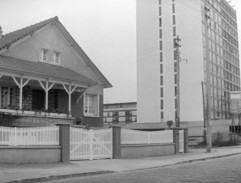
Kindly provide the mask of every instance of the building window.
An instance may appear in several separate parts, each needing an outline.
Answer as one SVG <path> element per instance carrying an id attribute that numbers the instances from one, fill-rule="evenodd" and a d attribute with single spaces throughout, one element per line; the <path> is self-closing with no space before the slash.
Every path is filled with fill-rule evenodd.
<path id="1" fill-rule="evenodd" d="M 163 54 L 164 53 L 160 52 L 160 62 L 163 62 Z"/>
<path id="2" fill-rule="evenodd" d="M 160 108 L 162 111 L 164 107 L 163 103 L 163 100 L 161 100 L 160 103 L 161 107 L 160 105 Z"/>
<path id="3" fill-rule="evenodd" d="M 160 84 L 162 87 L 163 83 L 163 76 L 161 74 L 160 79 Z"/>
<path id="4" fill-rule="evenodd" d="M 162 39 L 162 29 L 160 29 L 159 32 L 159 38 Z"/>
<path id="5" fill-rule="evenodd" d="M 98 117 L 99 115 L 99 96 L 97 95 L 85 94 L 84 101 L 84 112 L 85 116 L 93 116 Z"/>
<path id="6" fill-rule="evenodd" d="M 177 24 L 176 23 L 176 19 L 174 14 L 173 16 L 173 25 Z"/>
<path id="7" fill-rule="evenodd" d="M 9 87 L 0 87 L 1 97 L 1 101 L 0 99 L 1 105 L 2 108 L 6 108 L 10 105 L 12 105 L 13 95 L 13 89 Z"/>
<path id="8" fill-rule="evenodd" d="M 160 74 L 163 74 L 163 66 L 164 65 L 160 64 Z"/>
<path id="9" fill-rule="evenodd" d="M 162 18 L 159 18 L 159 27 L 162 27 Z"/>
<path id="10" fill-rule="evenodd" d="M 163 97 L 163 88 L 160 88 L 160 95 L 162 99 Z"/>
<path id="11" fill-rule="evenodd" d="M 47 62 L 48 58 L 48 50 L 46 49 L 42 49 L 41 52 L 41 56 L 40 61 Z"/>
<path id="12" fill-rule="evenodd" d="M 54 52 L 53 55 L 53 62 L 56 64 L 60 64 L 60 52 Z"/>
<path id="13" fill-rule="evenodd" d="M 113 123 L 118 123 L 119 121 L 119 119 L 118 112 L 113 112 Z"/>
<path id="14" fill-rule="evenodd" d="M 173 35 L 175 38 L 176 34 L 176 27 L 173 27 Z"/>
<path id="15" fill-rule="evenodd" d="M 175 4 L 172 4 L 172 13 L 175 13 Z"/>
<path id="16" fill-rule="evenodd" d="M 163 121 L 164 117 L 164 112 L 162 110 L 161 114 L 161 118 Z"/>

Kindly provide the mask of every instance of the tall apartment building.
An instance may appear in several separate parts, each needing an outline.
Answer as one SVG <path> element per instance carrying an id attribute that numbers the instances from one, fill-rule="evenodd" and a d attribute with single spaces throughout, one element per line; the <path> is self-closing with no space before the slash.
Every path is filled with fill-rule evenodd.
<path id="1" fill-rule="evenodd" d="M 175 39 L 179 36 L 181 40 L 180 43 L 180 74 L 180 117 L 181 121 L 203 121 L 203 103 L 208 95 L 210 106 L 210 115 L 211 119 L 230 119 L 229 101 L 230 101 L 229 91 L 236 91 L 240 90 L 240 76 L 236 11 L 224 0 L 137 0 L 137 87 L 137 110 L 138 122 L 165 122 L 169 120 L 175 121 L 177 110 L 177 55 L 175 43 Z M 202 93 L 202 82 L 204 82 L 204 101 Z"/>

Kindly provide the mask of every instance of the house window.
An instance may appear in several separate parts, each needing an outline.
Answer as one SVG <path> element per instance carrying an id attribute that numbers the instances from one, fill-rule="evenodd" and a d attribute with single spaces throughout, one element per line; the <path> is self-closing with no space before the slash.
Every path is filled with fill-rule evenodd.
<path id="1" fill-rule="evenodd" d="M 10 105 L 12 105 L 13 95 L 13 89 L 9 87 L 0 87 L 1 97 L 1 101 L 0 99 L 1 105 L 2 108 L 6 108 Z"/>
<path id="2" fill-rule="evenodd" d="M 54 52 L 53 57 L 53 62 L 56 64 L 60 64 L 60 52 Z"/>
<path id="3" fill-rule="evenodd" d="M 97 116 L 95 117 L 99 116 L 99 96 L 97 95 L 85 94 L 84 103 L 84 114 L 87 116 Z"/>
<path id="4" fill-rule="evenodd" d="M 47 58 L 48 54 L 48 50 L 46 49 L 42 49 L 41 52 L 41 59 L 40 60 L 44 62 L 47 62 L 48 56 Z"/>

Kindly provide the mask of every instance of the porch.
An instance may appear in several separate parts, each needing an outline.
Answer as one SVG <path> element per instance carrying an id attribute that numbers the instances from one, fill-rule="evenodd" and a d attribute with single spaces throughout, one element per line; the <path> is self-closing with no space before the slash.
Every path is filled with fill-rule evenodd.
<path id="1" fill-rule="evenodd" d="M 1 63 L 0 68 L 0 113 L 5 113 L 18 116 L 22 118 L 35 120 L 43 118 L 54 119 L 72 119 L 72 103 L 76 104 L 80 102 L 86 89 L 94 84 L 93 81 L 73 71 L 63 67 L 44 63 L 25 61 L 13 58 L 10 61 Z M 11 63 L 12 68 L 9 68 L 9 63 Z M 3 67 L 7 66 L 7 68 Z"/>

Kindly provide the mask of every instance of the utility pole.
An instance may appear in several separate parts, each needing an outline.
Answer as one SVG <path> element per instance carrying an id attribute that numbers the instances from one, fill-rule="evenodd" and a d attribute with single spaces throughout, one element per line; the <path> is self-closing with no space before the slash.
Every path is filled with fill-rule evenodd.
<path id="1" fill-rule="evenodd" d="M 204 6 L 204 19 L 205 35 L 206 41 L 205 39 L 206 45 L 205 43 L 206 53 L 206 124 L 206 136 L 207 148 L 207 152 L 211 152 L 212 146 L 211 126 L 210 121 L 210 114 L 211 112 L 210 107 L 211 93 L 210 95 L 211 90 L 210 81 L 210 65 L 209 52 L 208 43 L 209 45 L 208 30 L 209 25 L 208 21 L 210 20 L 210 16 L 209 15 L 210 9 L 206 6 Z"/>
<path id="2" fill-rule="evenodd" d="M 178 35 L 176 39 L 175 37 L 175 41 L 176 55 L 176 64 L 177 80 L 177 88 L 176 105 L 176 127 L 179 128 L 180 126 L 180 61 L 181 63 L 180 52 L 179 47 L 181 47 L 180 42 L 181 40 Z"/>
<path id="3" fill-rule="evenodd" d="M 178 128 L 180 128 L 180 63 L 181 59 L 180 56 L 180 52 L 179 47 L 181 47 L 180 44 L 181 39 L 180 39 L 178 35 L 177 38 L 174 39 L 174 46 L 176 49 L 175 54 L 176 64 L 176 68 L 175 68 L 177 73 L 176 78 L 176 96 L 176 127 L 177 128 L 176 132 L 176 136 L 178 140 L 176 142 L 176 148 L 178 149 L 177 152 L 179 152 L 180 143 L 179 140 L 180 139 L 179 130 Z"/>

